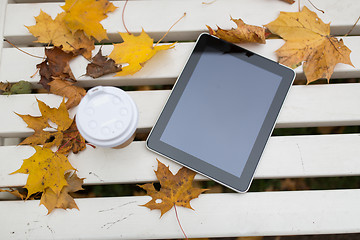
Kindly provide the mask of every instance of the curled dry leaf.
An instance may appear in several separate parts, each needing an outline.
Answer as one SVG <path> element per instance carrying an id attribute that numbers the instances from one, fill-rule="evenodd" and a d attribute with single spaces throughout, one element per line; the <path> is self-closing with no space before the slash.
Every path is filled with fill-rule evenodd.
<path id="1" fill-rule="evenodd" d="M 304 7 L 301 12 L 281 12 L 278 18 L 265 26 L 271 31 L 271 32 L 280 36 L 285 40 L 285 44 L 279 49 L 276 52 L 279 58 L 280 63 L 290 67 L 296 67 L 303 63 L 303 68 L 308 84 L 320 78 L 325 78 L 329 81 L 332 74 L 337 63 L 342 63 L 352 65 L 350 58 L 351 50 L 345 46 L 342 39 L 338 40 L 338 39 L 330 35 L 330 24 L 325 24 L 317 15 L 317 14 Z"/>
<path id="2" fill-rule="evenodd" d="M 74 208 L 79 209 L 73 198 L 69 193 L 75 192 L 81 190 L 83 190 L 82 186 L 83 182 L 83 178 L 79 178 L 76 173 L 67 172 L 65 175 L 65 178 L 67 182 L 67 185 L 63 187 L 59 195 L 55 195 L 57 194 L 50 188 L 46 188 L 44 191 L 39 204 L 43 204 L 48 210 L 48 214 L 52 212 L 55 208 L 69 209 L 73 209 Z"/>
<path id="3" fill-rule="evenodd" d="M 12 84 L 8 82 L 5 83 L 1 82 L 0 83 L 0 91 L 7 92 L 9 92 L 11 88 Z"/>
<path id="4" fill-rule="evenodd" d="M 27 198 L 33 194 L 39 192 L 43 192 L 47 188 L 51 188 L 58 197 L 63 187 L 67 185 L 67 182 L 64 175 L 66 171 L 75 170 L 69 162 L 66 156 L 62 154 L 53 151 L 47 148 L 36 146 L 34 146 L 36 152 L 29 158 L 24 160 L 21 168 L 10 174 L 20 173 L 29 174 L 26 185 L 24 186 L 28 191 Z"/>
<path id="5" fill-rule="evenodd" d="M 122 64 L 126 63 L 129 64 L 121 69 L 123 70 L 119 72 L 114 76 L 123 76 L 136 73 L 143 67 L 145 63 L 155 55 L 158 51 L 165 50 L 169 49 L 174 47 L 175 43 L 167 45 L 157 45 L 153 46 L 153 39 L 147 34 L 142 30 L 141 34 L 137 36 L 127 33 L 119 33 L 122 38 L 124 42 L 119 44 L 114 44 L 114 48 L 109 57 L 114 60 L 116 64 Z"/>
<path id="6" fill-rule="evenodd" d="M 160 192 L 155 189 L 153 184 L 148 183 L 143 185 L 138 185 L 142 188 L 147 191 L 147 194 L 152 197 L 152 200 L 142 206 L 147 207 L 152 210 L 157 209 L 161 210 L 161 216 L 171 209 L 175 205 L 193 209 L 190 204 L 191 200 L 198 197 L 202 193 L 208 189 L 193 188 L 192 184 L 193 180 L 196 174 L 196 173 L 184 167 L 182 167 L 174 176 L 171 172 L 168 167 L 167 167 L 158 160 L 158 168 L 155 173 L 161 185 Z"/>
<path id="7" fill-rule="evenodd" d="M 91 77 L 93 78 L 97 78 L 110 73 L 113 73 L 121 71 L 121 65 L 116 64 L 114 60 L 104 56 L 102 54 L 101 47 L 98 52 L 92 59 L 91 63 L 88 64 L 86 70 L 86 75 Z"/>
<path id="8" fill-rule="evenodd" d="M 5 92 L 3 92 L 3 95 L 22 94 L 28 94 L 32 92 L 32 87 L 31 83 L 23 80 L 20 81 L 12 84 L 8 83 L 5 86 Z M 1 89 L 2 91 L 1 86 L 2 83 L 0 81 L 0 91 Z"/>
<path id="9" fill-rule="evenodd" d="M 0 192 L 7 192 L 21 199 L 22 200 L 24 200 L 26 198 L 26 194 L 24 194 L 15 189 L 9 189 L 9 190 L 7 189 L 3 190 L 5 189 L 0 189 Z"/>
<path id="10" fill-rule="evenodd" d="M 104 39 L 108 39 L 107 35 L 105 30 L 100 22 L 106 18 L 107 18 L 107 13 L 115 11 L 116 7 L 112 3 L 107 0 L 84 0 L 80 1 L 76 0 L 66 0 L 65 5 L 62 7 L 66 13 L 64 17 L 64 21 L 68 29 L 73 33 L 79 30 L 83 30 L 88 37 L 94 37 L 98 42 Z"/>
<path id="11" fill-rule="evenodd" d="M 73 33 L 66 27 L 64 20 L 66 13 L 61 13 L 53 20 L 51 16 L 41 10 L 39 15 L 35 17 L 36 21 L 36 25 L 30 26 L 26 26 L 31 34 L 38 38 L 36 42 L 50 44 L 60 48 L 66 52 L 71 52 L 76 55 L 83 54 L 86 59 L 91 58 L 91 51 L 95 48 L 94 44 L 94 40 L 90 39 L 80 30 Z"/>
<path id="12" fill-rule="evenodd" d="M 219 26 L 217 31 L 214 31 L 211 27 L 207 26 L 209 30 L 210 34 L 227 41 L 229 42 L 236 43 L 243 43 L 252 42 L 265 44 L 265 28 L 257 26 L 245 24 L 241 19 L 233 19 L 231 16 L 231 20 L 236 23 L 237 27 L 236 29 L 232 28 L 231 30 L 227 30 L 221 29 Z"/>
<path id="13" fill-rule="evenodd" d="M 57 47 L 53 47 L 55 48 L 45 49 L 45 54 L 47 58 L 41 63 L 35 66 L 39 68 L 39 72 L 41 77 L 39 84 L 40 83 L 45 89 L 50 90 L 50 86 L 48 84 L 52 81 L 54 77 L 58 77 L 62 79 L 68 79 L 74 81 L 76 81 L 70 67 L 69 62 L 74 56 L 72 53 L 67 53 L 63 51 Z"/>
<path id="14" fill-rule="evenodd" d="M 66 103 L 66 107 L 69 109 L 76 106 L 80 103 L 82 97 L 86 95 L 86 90 L 83 88 L 73 85 L 74 83 L 70 82 L 66 80 L 62 80 L 61 78 L 53 77 L 54 80 L 48 83 L 50 87 L 50 93 L 51 93 L 62 96 L 68 98 L 67 102 Z"/>

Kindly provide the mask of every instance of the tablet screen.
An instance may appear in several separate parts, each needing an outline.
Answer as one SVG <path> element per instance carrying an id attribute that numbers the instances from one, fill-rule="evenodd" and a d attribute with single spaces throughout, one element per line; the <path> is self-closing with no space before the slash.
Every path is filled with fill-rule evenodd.
<path id="1" fill-rule="evenodd" d="M 267 142 L 270 136 L 283 103 L 295 76 L 294 71 L 275 62 L 235 45 L 203 33 L 199 38 L 189 59 L 177 81 L 165 106 L 150 134 L 147 141 L 148 148 L 239 192 L 246 192 L 253 178 L 255 170 Z"/>
<path id="2" fill-rule="evenodd" d="M 231 54 L 224 54 L 209 46 L 206 46 L 180 98 L 160 138 L 161 141 L 190 154 L 238 177 L 240 176 L 264 121 L 281 80 L 280 76 L 247 62 L 241 61 Z M 196 139 L 195 143 L 188 139 Z M 234 162 L 234 158 L 239 159 Z"/>

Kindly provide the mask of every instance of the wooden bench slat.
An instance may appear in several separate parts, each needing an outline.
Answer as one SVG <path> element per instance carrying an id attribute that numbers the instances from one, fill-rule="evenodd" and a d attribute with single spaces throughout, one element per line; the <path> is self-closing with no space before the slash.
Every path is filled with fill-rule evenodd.
<path id="1" fill-rule="evenodd" d="M 194 43 L 178 43 L 175 48 L 165 51 L 159 52 L 154 58 L 147 62 L 142 70 L 131 76 L 117 77 L 113 77 L 113 73 L 94 80 L 90 77 L 84 76 L 88 62 L 87 60 L 80 56 L 71 61 L 71 67 L 75 77 L 77 79 L 80 86 L 89 87 L 98 85 L 100 83 L 104 85 L 122 86 L 131 85 L 150 85 L 173 84 L 181 72 L 192 50 Z M 41 79 L 38 73 L 33 78 L 29 78 L 36 72 L 36 65 L 40 63 L 41 59 L 31 57 L 14 48 L 4 48 L 1 58 L 0 73 L 0 81 L 17 82 L 20 80 L 25 80 L 33 83 L 34 87 L 42 87 L 36 83 Z M 338 64 L 335 68 L 332 78 L 353 78 L 360 77 L 360 37 L 344 37 L 344 43 L 352 50 L 351 59 L 355 67 L 344 64 Z M 280 39 L 269 39 L 265 45 L 259 44 L 242 44 L 242 46 L 264 56 L 277 61 L 277 57 L 275 51 L 280 48 L 284 41 Z M 25 51 L 38 56 L 44 56 L 44 47 L 33 47 L 31 48 L 21 48 Z M 297 74 L 297 79 L 305 79 L 302 67 L 299 67 L 295 70 Z M 105 45 L 102 49 L 104 55 L 108 55 L 112 51 L 113 47 L 109 45 Z M 94 54 L 97 52 L 98 46 Z"/>
<path id="2" fill-rule="evenodd" d="M 241 17 L 246 23 L 257 25 L 263 25 L 275 20 L 280 11 L 298 11 L 297 3 L 292 5 L 279 1 L 274 1 L 260 0 L 247 2 L 245 8 L 243 2 L 236 0 L 229 0 L 217 1 L 210 4 L 202 4 L 203 0 L 191 0 L 189 1 L 130 1 L 126 8 L 125 16 L 127 27 L 134 34 L 139 33 L 143 28 L 157 40 L 168 30 L 170 26 L 186 12 L 186 17 L 176 24 L 164 40 L 174 41 L 195 40 L 201 32 L 207 31 L 206 25 L 213 27 L 219 26 L 226 29 L 234 26 L 229 17 L 237 18 Z M 35 24 L 34 16 L 38 15 L 41 9 L 49 14 L 54 18 L 56 14 L 62 11 L 60 3 L 40 3 L 38 4 L 9 4 L 7 10 L 6 17 L 5 36 L 11 41 L 16 44 L 27 44 L 35 39 L 23 25 L 29 26 Z M 326 14 L 322 16 L 321 12 L 317 12 L 320 17 L 327 23 L 331 21 L 332 34 L 337 35 L 343 35 L 348 32 L 356 20 L 360 11 L 360 6 L 354 3 L 350 0 L 344 0 L 340 2 L 336 0 L 319 0 L 313 2 L 317 7 L 325 10 Z M 121 18 L 124 1 L 113 3 L 120 8 L 116 12 L 109 14 L 108 18 L 102 21 L 104 28 L 107 29 L 110 41 L 120 41 L 120 37 L 117 32 L 125 32 Z M 302 2 L 302 5 L 306 5 L 312 10 L 317 11 L 307 2 Z M 360 30 L 355 28 L 351 34 L 359 34 Z M 20 22 L 17 16 L 22 16 Z"/>
<path id="3" fill-rule="evenodd" d="M 358 163 L 358 156 L 360 156 L 360 136 L 357 134 L 348 134 L 344 135 L 291 136 L 281 137 L 272 137 L 269 142 L 258 167 L 255 178 L 265 178 L 269 179 L 278 178 L 316 177 L 335 176 L 349 176 L 360 175 L 360 167 Z M 73 154 L 69 156 L 70 161 L 75 168 L 79 170 L 78 174 L 80 178 L 85 178 L 85 184 L 138 183 L 144 182 L 157 181 L 153 170 L 157 169 L 157 165 L 156 158 L 160 159 L 164 164 L 169 165 L 171 170 L 175 173 L 181 166 L 160 156 L 146 149 L 145 142 L 134 142 L 129 146 L 122 150 L 114 149 L 99 148 L 93 149 L 90 147 L 85 151 L 75 155 Z M 0 160 L 2 168 L 0 168 L 0 187 L 14 187 L 24 186 L 28 175 L 22 174 L 8 175 L 10 173 L 19 169 L 24 159 L 28 158 L 35 152 L 33 148 L 28 146 L 4 146 L 0 148 L 0 156 L 6 156 Z M 197 178 L 203 180 L 207 178 L 198 175 Z"/>
<path id="4" fill-rule="evenodd" d="M 360 196 L 360 190 L 299 191 L 283 192 L 269 192 L 238 194 L 203 194 L 197 199 L 192 200 L 191 204 L 195 211 L 181 207 L 177 207 L 182 225 L 189 238 L 209 237 L 262 236 L 273 235 L 320 234 L 360 232 L 360 224 L 357 220 L 360 213 L 360 208 L 356 207 Z M 75 199 L 81 211 L 75 209 L 65 211 L 57 208 L 51 215 L 46 215 L 46 207 L 39 206 L 39 201 L 10 201 L 0 202 L 0 210 L 7 218 L 0 218 L 0 238 L 6 238 L 10 237 L 18 239 L 62 239 L 66 238 L 87 239 L 129 239 L 182 238 L 183 236 L 177 222 L 173 208 L 161 218 L 159 211 L 152 211 L 139 205 L 145 204 L 151 198 L 146 196 L 139 197 L 100 198 L 86 199 Z M 11 209 L 18 209 L 12 212 Z"/>
<path id="5" fill-rule="evenodd" d="M 301 127 L 324 126 L 360 125 L 360 109 L 358 108 L 360 85 L 358 82 L 353 84 L 341 84 L 321 85 L 299 86 L 293 86 L 290 91 L 277 121 L 276 127 Z M 62 100 L 62 97 L 50 94 L 24 94 L 22 95 L 0 96 L 0 109 L 2 109 L 2 117 L 0 123 L 0 136 L 5 137 L 21 137 L 30 135 L 34 130 L 26 127 L 26 123 L 19 117 L 14 112 L 21 114 L 40 115 L 36 99 L 37 98 L 43 101 L 52 107 L 58 106 Z M 170 92 L 169 90 L 160 90 L 158 91 L 135 91 L 129 93 L 136 103 L 139 109 L 140 114 L 138 127 L 140 130 L 149 129 L 153 126 L 163 107 Z M 76 107 L 70 111 L 72 116 L 76 113 Z"/>

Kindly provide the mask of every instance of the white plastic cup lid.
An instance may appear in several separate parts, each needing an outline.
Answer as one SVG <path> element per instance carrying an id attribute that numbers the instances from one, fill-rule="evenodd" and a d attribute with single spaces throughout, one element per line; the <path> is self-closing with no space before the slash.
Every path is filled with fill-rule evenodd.
<path id="1" fill-rule="evenodd" d="M 136 105 L 130 96 L 124 91 L 119 88 L 103 86 L 99 86 L 90 89 L 81 101 L 78 107 L 76 117 L 76 121 L 79 132 L 87 141 L 97 146 L 104 147 L 115 147 L 120 145 L 127 141 L 134 133 L 136 129 L 138 121 L 138 113 Z"/>

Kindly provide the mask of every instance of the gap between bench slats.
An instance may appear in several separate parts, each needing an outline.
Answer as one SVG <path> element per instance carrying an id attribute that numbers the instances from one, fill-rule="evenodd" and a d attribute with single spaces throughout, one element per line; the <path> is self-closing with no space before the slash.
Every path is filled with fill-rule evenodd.
<path id="1" fill-rule="evenodd" d="M 192 200 L 191 204 L 194 210 L 177 207 L 183 228 L 189 238 L 216 237 L 283 235 L 320 234 L 360 232 L 360 223 L 358 219 L 360 208 L 356 207 L 360 196 L 360 190 L 328 190 L 326 191 L 306 191 L 270 192 L 239 194 L 203 194 L 197 199 Z M 5 239 L 11 238 L 26 239 L 121 239 L 183 238 L 182 233 L 178 225 L 173 208 L 160 219 L 160 213 L 140 206 L 150 200 L 149 196 L 137 197 L 104 198 L 88 199 L 75 199 L 81 211 L 57 209 L 47 217 L 45 207 L 39 206 L 39 201 L 22 201 L 0 202 L 0 211 L 7 216 L 0 219 L 0 238 Z"/>
<path id="2" fill-rule="evenodd" d="M 194 41 L 201 32 L 207 31 L 206 25 L 213 27 L 220 26 L 225 29 L 235 26 L 230 20 L 230 16 L 237 18 L 241 17 L 246 23 L 257 25 L 263 25 L 275 20 L 280 11 L 298 11 L 297 4 L 290 5 L 281 1 L 275 1 L 261 0 L 244 2 L 236 0 L 228 0 L 216 1 L 211 4 L 202 4 L 203 0 L 191 0 L 183 1 L 130 1 L 126 8 L 125 16 L 127 28 L 131 32 L 135 34 L 140 32 L 142 28 L 149 33 L 157 40 L 168 30 L 170 26 L 186 12 L 186 17 L 176 24 L 164 40 L 179 41 Z M 16 44 L 25 43 L 29 43 L 35 39 L 23 25 L 35 25 L 34 16 L 38 15 L 41 9 L 54 17 L 62 10 L 59 3 L 41 3 L 37 4 L 9 4 L 7 9 L 6 18 L 5 35 L 8 39 Z M 316 11 L 307 1 L 303 1 L 301 5 L 306 5 L 310 9 L 316 12 L 327 23 L 331 21 L 332 34 L 337 35 L 343 35 L 348 32 L 358 17 L 360 10 L 360 5 L 350 0 L 336 1 L 338 0 L 323 0 L 312 2 L 319 8 L 325 10 L 326 15 Z M 121 19 L 124 2 L 114 2 L 115 6 L 121 7 L 116 11 L 109 14 L 108 18 L 102 21 L 103 26 L 107 31 L 111 42 L 120 41 L 120 37 L 117 32 L 125 32 Z M 360 28 L 355 28 L 351 34 L 360 34 Z"/>
<path id="3" fill-rule="evenodd" d="M 269 142 L 257 169 L 255 178 L 282 178 L 313 177 L 338 176 L 349 176 L 360 175 L 360 166 L 358 163 L 358 156 L 360 156 L 360 134 L 347 134 L 345 135 L 291 136 L 281 137 L 272 137 Z M 156 181 L 154 171 L 157 167 L 156 157 L 166 165 L 170 165 L 170 169 L 175 173 L 180 167 L 179 165 L 146 149 L 145 142 L 134 142 L 129 146 L 122 150 L 99 148 L 93 149 L 89 147 L 84 151 L 78 154 L 69 157 L 71 163 L 78 171 L 79 177 L 85 178 L 85 184 L 139 183 L 144 182 Z M 28 158 L 35 152 L 33 148 L 26 146 L 4 146 L 0 148 L 0 156 L 6 156 L 1 159 L 0 178 L 0 187 L 19 186 L 24 186 L 28 175 L 22 174 L 8 175 L 10 173 L 19 169 L 24 159 Z M 207 179 L 198 175 L 197 179 Z"/>
<path id="4" fill-rule="evenodd" d="M 330 126 L 356 125 L 360 125 L 360 108 L 357 106 L 360 101 L 360 83 L 342 84 L 299 86 L 292 86 L 278 119 L 276 127 L 280 127 L 284 128 L 295 127 Z M 62 97 L 50 94 L 24 94 L 22 95 L 0 96 L 0 108 L 2 111 L 2 116 L 0 122 L 0 136 L 5 137 L 21 137 L 30 135 L 34 130 L 26 127 L 26 123 L 19 117 L 14 112 L 21 114 L 40 115 L 36 99 L 37 98 L 43 101 L 52 107 L 56 107 L 60 104 Z M 139 91 L 129 92 L 130 96 L 134 99 L 138 107 L 140 116 L 138 126 L 139 130 L 149 130 L 155 123 L 170 92 L 169 90 L 160 90 L 158 91 Z M 76 107 L 70 111 L 72 116 L 76 113 Z"/>
<path id="5" fill-rule="evenodd" d="M 100 84 L 103 85 L 124 86 L 129 85 L 152 85 L 173 84 L 181 72 L 192 50 L 194 43 L 178 43 L 175 48 L 165 51 L 160 52 L 147 62 L 142 70 L 132 76 L 118 77 L 113 77 L 114 74 L 109 74 L 97 79 L 93 79 L 84 75 L 86 71 L 86 67 L 89 62 L 84 57 L 78 57 L 71 61 L 71 67 L 75 77 L 79 82 L 78 84 L 85 87 L 95 86 Z M 36 65 L 40 63 L 41 59 L 34 58 L 27 55 L 14 48 L 4 48 L 1 58 L 0 75 L 0 81 L 17 82 L 20 80 L 25 80 L 34 83 L 35 88 L 41 86 L 37 84 L 40 79 L 39 73 L 32 78 L 30 78 L 36 71 Z M 344 37 L 344 43 L 352 50 L 351 57 L 352 62 L 355 67 L 343 64 L 338 64 L 335 68 L 332 78 L 353 78 L 360 77 L 360 37 Z M 242 44 L 242 46 L 259 54 L 277 61 L 276 49 L 280 48 L 284 41 L 280 39 L 269 39 L 265 45 L 259 44 Z M 22 48 L 22 49 L 32 54 L 40 56 L 44 56 L 44 47 Z M 108 55 L 112 51 L 113 47 L 105 44 L 102 49 L 104 55 Z M 301 66 L 296 69 L 297 79 L 304 79 L 305 77 Z M 94 53 L 97 52 L 98 46 Z"/>

